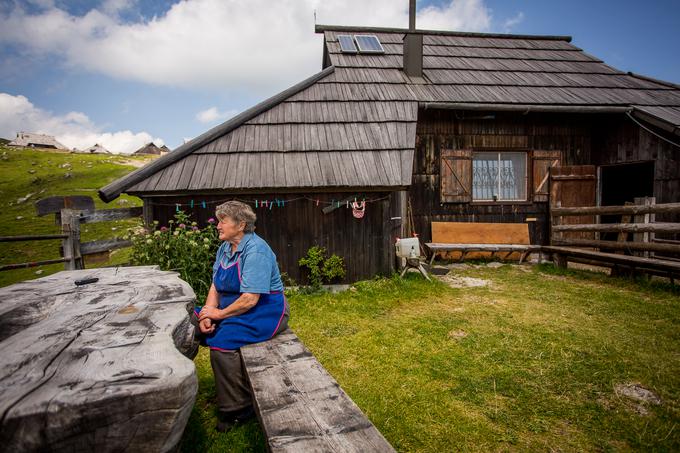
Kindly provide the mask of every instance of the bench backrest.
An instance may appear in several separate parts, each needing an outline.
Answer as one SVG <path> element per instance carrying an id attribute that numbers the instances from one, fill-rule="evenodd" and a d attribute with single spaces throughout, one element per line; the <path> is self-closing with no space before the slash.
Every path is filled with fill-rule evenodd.
<path id="1" fill-rule="evenodd" d="M 528 223 L 489 223 L 467 222 L 432 222 L 432 242 L 439 243 L 485 244 L 530 244 L 529 237 Z"/>

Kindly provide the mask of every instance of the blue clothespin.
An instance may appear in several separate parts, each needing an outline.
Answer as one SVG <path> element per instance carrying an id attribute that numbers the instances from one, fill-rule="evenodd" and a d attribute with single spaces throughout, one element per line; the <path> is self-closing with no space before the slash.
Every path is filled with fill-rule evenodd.
<path id="1" fill-rule="evenodd" d="M 258 200 L 255 200 L 255 208 L 258 208 Z"/>
<path id="2" fill-rule="evenodd" d="M 180 206 L 181 206 L 180 204 L 176 204 L 176 212 L 179 212 L 180 210 Z"/>
<path id="3" fill-rule="evenodd" d="M 190 202 L 190 207 L 192 210 L 194 206 L 194 202 L 193 198 Z"/>
<path id="4" fill-rule="evenodd" d="M 206 202 L 204 201 L 202 201 L 202 206 L 205 210 L 206 206 Z"/>

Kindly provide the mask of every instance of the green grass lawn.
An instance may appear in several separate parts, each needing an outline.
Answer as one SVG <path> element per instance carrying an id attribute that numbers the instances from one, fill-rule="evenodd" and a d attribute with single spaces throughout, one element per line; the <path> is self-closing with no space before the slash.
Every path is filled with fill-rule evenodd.
<path id="1" fill-rule="evenodd" d="M 0 236 L 60 233 L 60 227 L 55 225 L 54 214 L 37 218 L 34 201 L 51 196 L 84 195 L 94 198 L 97 209 L 107 209 L 142 205 L 140 198 L 123 195 L 112 203 L 105 204 L 97 197 L 97 190 L 112 181 L 132 171 L 135 167 L 127 164 L 132 161 L 145 162 L 150 158 L 146 156 L 95 155 L 75 154 L 69 152 L 11 148 L 0 146 L 0 223 L 3 227 Z M 0 264 L 22 263 L 59 257 L 60 240 L 0 243 Z M 122 236 L 128 227 L 139 222 L 133 220 L 82 224 L 81 237 L 82 242 Z M 62 263 L 40 267 L 0 272 L 0 287 L 20 281 L 47 275 L 65 269 Z M 110 261 L 86 267 L 117 264 L 128 261 L 128 250 L 113 251 Z M 26 201 L 19 200 L 30 194 Z M 35 271 L 43 271 L 40 275 Z"/>
<path id="2" fill-rule="evenodd" d="M 481 266 L 455 271 L 458 275 L 490 280 L 489 287 L 452 288 L 440 282 L 427 283 L 418 275 L 356 283 L 352 290 L 340 294 L 290 295 L 292 310 L 291 327 L 398 451 L 486 451 L 490 450 L 617 451 L 644 450 L 680 452 L 680 291 L 677 287 L 608 277 L 595 273 L 557 270 L 550 266 L 506 266 L 496 269 Z M 51 195 L 90 195 L 99 209 L 141 205 L 138 198 L 122 196 L 126 204 L 100 202 L 95 190 L 132 170 L 128 157 L 0 148 L 0 217 L 5 235 L 58 233 L 53 216 L 35 217 L 34 201 Z M 195 360 L 199 377 L 199 394 L 182 442 L 183 452 L 266 451 L 260 427 L 254 421 L 223 435 L 215 432 L 214 384 L 207 351 L 203 348 Z M 59 240 L 27 243 L 0 243 L 0 265 L 58 257 Z M 83 241 L 122 236 L 133 220 L 83 225 Z M 659 395 L 661 405 L 640 405 L 615 391 L 620 384 L 639 384 Z M 54 265 L 0 273 L 0 286 L 60 271 L 64 265 Z M 119 251 L 105 265 L 127 262 L 127 251 Z"/>
<path id="3" fill-rule="evenodd" d="M 459 275 L 490 280 L 490 287 L 451 288 L 440 282 L 428 283 L 416 275 L 357 283 L 354 289 L 340 294 L 290 295 L 292 328 L 398 451 L 628 451 L 633 450 L 680 451 L 680 292 L 677 287 L 613 278 L 588 272 L 564 271 L 548 266 L 504 266 L 498 269 L 483 267 L 454 271 Z M 214 388 L 207 351 L 202 350 L 195 360 L 199 374 L 199 397 L 183 439 L 182 451 L 265 451 L 263 437 L 255 421 L 224 435 L 215 432 Z M 615 392 L 618 384 L 638 383 L 660 395 L 661 405 L 641 405 Z"/>

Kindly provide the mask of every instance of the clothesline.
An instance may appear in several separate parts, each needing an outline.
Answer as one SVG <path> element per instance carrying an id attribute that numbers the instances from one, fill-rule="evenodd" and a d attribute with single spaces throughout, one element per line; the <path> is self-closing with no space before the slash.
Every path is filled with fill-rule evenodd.
<path id="1" fill-rule="evenodd" d="M 344 204 L 346 208 L 352 208 L 351 196 L 341 200 L 324 201 L 318 198 L 307 196 L 302 196 L 290 199 L 280 198 L 267 198 L 245 199 L 234 197 L 217 200 L 193 200 L 183 203 L 152 203 L 156 206 L 160 206 L 175 207 L 178 212 L 183 207 L 188 207 L 192 209 L 199 207 L 203 209 L 208 209 L 208 205 L 218 205 L 228 201 L 238 201 L 252 205 L 255 209 L 266 208 L 271 209 L 274 207 L 281 208 L 285 207 L 289 203 L 303 200 L 315 203 L 318 207 L 319 205 L 340 207 Z M 354 203 L 363 202 L 367 204 L 384 200 L 390 198 L 388 196 L 378 198 L 368 199 L 364 197 L 354 197 Z"/>

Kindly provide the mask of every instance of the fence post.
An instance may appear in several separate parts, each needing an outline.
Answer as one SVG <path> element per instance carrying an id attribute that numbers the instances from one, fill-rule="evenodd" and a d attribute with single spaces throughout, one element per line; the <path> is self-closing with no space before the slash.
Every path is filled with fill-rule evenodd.
<path id="1" fill-rule="evenodd" d="M 60 213 L 62 229 L 63 234 L 68 234 L 68 237 L 62 240 L 62 245 L 64 258 L 66 258 L 65 267 L 66 270 L 72 270 L 83 269 L 83 262 L 80 250 L 80 224 L 79 211 L 68 209 L 62 209 Z"/>
<path id="2" fill-rule="evenodd" d="M 635 233 L 633 236 L 635 242 L 639 242 L 652 243 L 654 240 L 654 232 L 644 232 L 642 233 Z M 655 219 L 655 213 L 646 213 L 646 214 L 635 215 L 633 222 L 645 224 L 654 223 Z M 655 204 L 655 197 L 636 197 L 634 200 L 635 205 L 644 205 L 646 206 Z M 644 251 L 635 253 L 635 255 L 642 256 L 647 258 L 652 257 L 654 253 L 646 250 Z"/>
<path id="3" fill-rule="evenodd" d="M 554 241 L 563 239 L 563 232 L 553 232 L 553 226 L 557 226 L 562 224 L 562 217 L 558 215 L 552 215 L 552 208 L 561 208 L 561 201 L 557 201 L 555 205 L 550 204 L 549 207 L 550 212 L 549 213 L 550 222 L 549 235 L 549 241 L 550 245 L 554 245 Z"/>

